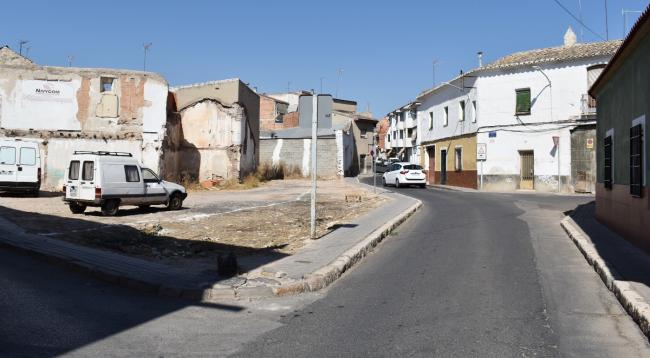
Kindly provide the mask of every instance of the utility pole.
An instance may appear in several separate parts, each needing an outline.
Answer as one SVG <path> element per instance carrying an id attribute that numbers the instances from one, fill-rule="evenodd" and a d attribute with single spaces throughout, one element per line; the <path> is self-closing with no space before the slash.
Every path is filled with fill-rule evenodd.
<path id="1" fill-rule="evenodd" d="M 143 43 L 144 56 L 143 57 L 143 72 L 146 72 L 146 64 L 147 54 L 152 44 L 151 42 L 147 43 Z"/>
<path id="2" fill-rule="evenodd" d="M 579 11 L 580 27 L 580 42 L 583 42 L 584 40 L 584 29 L 582 11 L 582 7 L 581 0 L 578 0 Z"/>
<path id="3" fill-rule="evenodd" d="M 337 71 L 337 76 L 338 74 L 337 81 L 336 92 L 335 96 L 337 99 L 339 95 L 339 91 L 341 79 L 344 71 L 343 69 L 339 68 Z"/>
<path id="4" fill-rule="evenodd" d="M 22 55 L 23 46 L 28 43 L 29 43 L 29 40 L 20 40 L 19 45 L 19 55 L 23 56 Z"/>
<path id="5" fill-rule="evenodd" d="M 68 62 L 68 67 L 72 67 L 72 64 L 75 58 L 73 55 L 69 55 L 67 58 Z"/>
<path id="6" fill-rule="evenodd" d="M 608 7 L 607 0 L 604 0 L 605 10 L 605 17 L 606 35 L 606 39 L 608 42 L 609 38 L 608 23 Z"/>
<path id="7" fill-rule="evenodd" d="M 318 98 L 315 93 L 312 93 L 312 132 L 311 155 L 311 172 L 312 176 L 311 205 L 311 220 L 310 235 L 311 239 L 316 239 L 316 211 L 317 169 L 317 137 L 318 115 Z"/>
<path id="8" fill-rule="evenodd" d="M 628 10 L 622 9 L 623 23 L 623 38 L 625 38 L 627 34 L 627 15 L 630 13 L 642 13 L 642 11 L 636 10 Z"/>
<path id="9" fill-rule="evenodd" d="M 287 93 L 291 93 L 290 92 L 291 81 L 288 81 L 287 84 Z"/>

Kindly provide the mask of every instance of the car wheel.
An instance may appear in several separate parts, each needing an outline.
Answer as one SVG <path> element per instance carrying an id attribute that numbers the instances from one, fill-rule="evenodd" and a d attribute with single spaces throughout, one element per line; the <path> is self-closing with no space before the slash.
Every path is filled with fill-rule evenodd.
<path id="1" fill-rule="evenodd" d="M 169 199 L 167 206 L 168 210 L 178 210 L 182 208 L 183 200 L 180 194 L 178 193 L 173 193 Z"/>
<path id="2" fill-rule="evenodd" d="M 382 184 L 385 188 L 387 185 L 385 178 L 382 177 Z"/>
<path id="3" fill-rule="evenodd" d="M 84 213 L 86 209 L 86 205 L 74 202 L 70 202 L 72 203 L 69 203 L 69 207 L 72 213 L 75 214 L 80 214 Z"/>
<path id="4" fill-rule="evenodd" d="M 101 211 L 104 216 L 116 216 L 119 210 L 119 200 L 115 199 L 111 199 L 104 202 L 101 207 Z"/>
<path id="5" fill-rule="evenodd" d="M 424 188 L 422 189 L 426 188 L 426 184 L 420 184 L 420 188 Z"/>
<path id="6" fill-rule="evenodd" d="M 399 179 L 396 179 L 395 182 L 395 186 L 396 188 L 400 188 L 400 184 Z"/>

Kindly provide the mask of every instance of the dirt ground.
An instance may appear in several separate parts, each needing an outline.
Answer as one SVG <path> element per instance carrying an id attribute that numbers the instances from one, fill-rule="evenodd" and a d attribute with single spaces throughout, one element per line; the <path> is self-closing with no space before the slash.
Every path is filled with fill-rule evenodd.
<path id="1" fill-rule="evenodd" d="M 170 212 L 161 207 L 146 209 L 123 207 L 117 217 L 102 217 L 98 208 L 90 208 L 82 215 L 72 214 L 59 196 L 52 195 L 40 198 L 0 195 L 0 215 L 20 226 L 28 232 L 68 241 L 78 244 L 122 253 L 147 259 L 176 264 L 189 260 L 212 262 L 220 255 L 232 252 L 238 256 L 271 255 L 283 256 L 290 255 L 298 250 L 309 240 L 310 224 L 310 182 L 303 180 L 282 180 L 270 182 L 259 188 L 242 191 L 204 191 L 190 192 L 182 210 Z M 341 180 L 319 181 L 317 203 L 317 236 L 321 236 L 381 205 L 386 199 L 378 196 L 354 183 Z"/>

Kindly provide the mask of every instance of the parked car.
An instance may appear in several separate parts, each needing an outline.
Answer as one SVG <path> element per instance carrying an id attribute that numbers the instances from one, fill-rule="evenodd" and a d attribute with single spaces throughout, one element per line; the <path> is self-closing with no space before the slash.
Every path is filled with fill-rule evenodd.
<path id="1" fill-rule="evenodd" d="M 384 160 L 378 159 L 375 165 L 375 172 L 378 173 L 385 173 L 393 163 L 401 162 L 400 161 L 400 159 L 396 158 L 391 158 Z"/>
<path id="2" fill-rule="evenodd" d="M 426 187 L 426 175 L 424 169 L 419 165 L 406 162 L 392 163 L 389 169 L 382 175 L 382 182 L 384 186 L 393 185 L 398 188 L 402 186 L 417 185 L 423 188 Z"/>
<path id="3" fill-rule="evenodd" d="M 97 151 L 99 152 L 75 151 L 66 169 L 64 191 L 64 201 L 68 203 L 71 211 L 76 214 L 83 213 L 88 206 L 100 206 L 103 215 L 112 216 L 117 214 L 120 206 L 127 205 L 132 205 L 144 208 L 154 205 L 166 205 L 169 210 L 177 210 L 181 208 L 183 201 L 187 196 L 186 190 L 183 186 L 162 180 L 151 170 L 142 166 L 130 153 Z"/>
<path id="4" fill-rule="evenodd" d="M 19 139 L 0 139 L 0 191 L 11 192 L 20 192 L 29 193 L 34 196 L 38 196 L 41 183 L 41 160 L 38 142 Z"/>

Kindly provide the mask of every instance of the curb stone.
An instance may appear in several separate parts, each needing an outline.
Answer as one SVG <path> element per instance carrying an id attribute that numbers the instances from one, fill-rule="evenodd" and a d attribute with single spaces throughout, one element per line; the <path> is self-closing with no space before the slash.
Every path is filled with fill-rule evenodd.
<path id="1" fill-rule="evenodd" d="M 637 324 L 643 333 L 650 339 L 650 304 L 640 295 L 639 295 L 629 283 L 622 280 L 622 276 L 614 269 L 610 269 L 607 265 L 605 260 L 600 256 L 587 235 L 571 217 L 567 216 L 561 221 L 561 225 L 571 239 L 582 253 L 586 260 L 595 270 L 610 291 L 612 291 L 620 303 Z"/>

